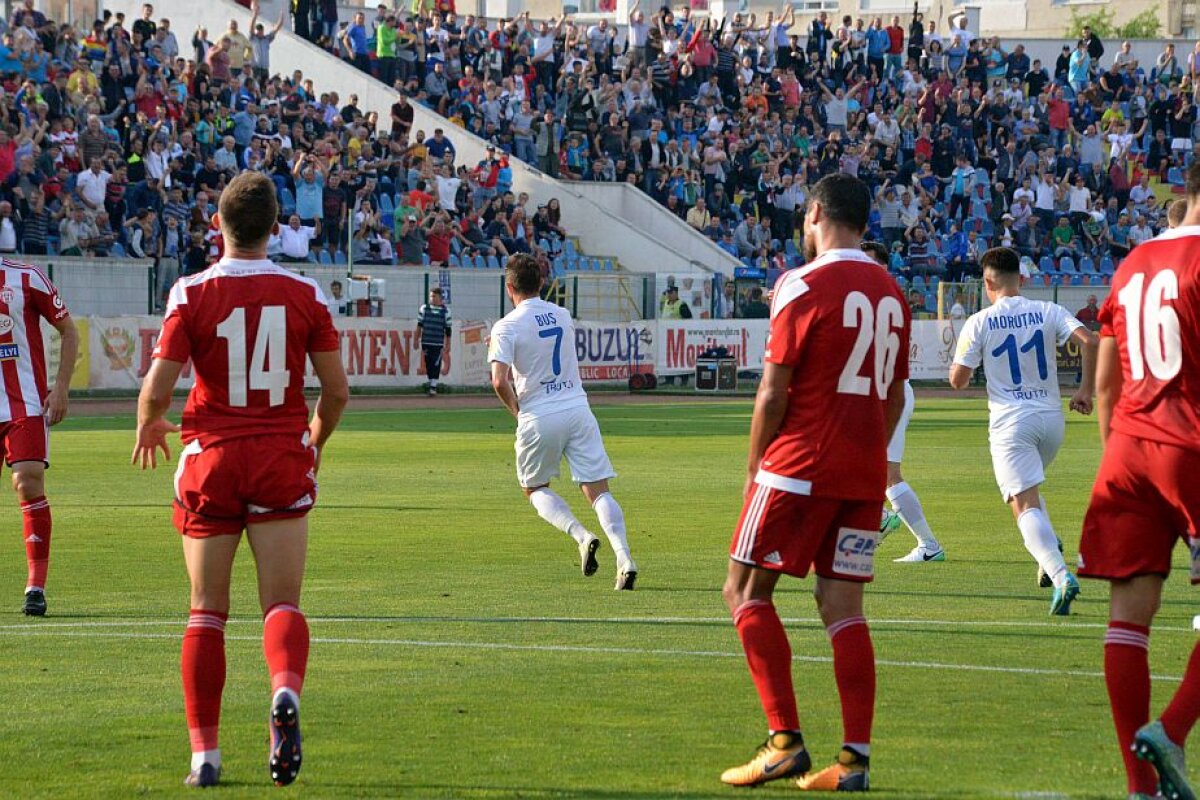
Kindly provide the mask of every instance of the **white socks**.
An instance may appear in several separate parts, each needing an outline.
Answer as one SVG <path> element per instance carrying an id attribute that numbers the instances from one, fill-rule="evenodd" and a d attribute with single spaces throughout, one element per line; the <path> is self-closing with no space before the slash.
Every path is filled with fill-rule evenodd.
<path id="1" fill-rule="evenodd" d="M 205 763 L 210 764 L 215 768 L 220 769 L 222 763 L 221 758 L 221 752 L 219 748 L 214 750 L 193 752 L 191 756 L 191 771 L 199 770 Z"/>
<path id="2" fill-rule="evenodd" d="M 886 489 L 886 496 L 893 508 L 918 541 L 919 545 L 928 551 L 935 552 L 942 549 L 925 518 L 922 506 L 917 495 L 906 482 L 902 481 Z"/>
<path id="3" fill-rule="evenodd" d="M 595 499 L 593 508 L 616 556 L 618 569 L 623 571 L 632 564 L 627 541 L 625 521 L 623 511 L 611 493 L 605 492 Z"/>
<path id="4" fill-rule="evenodd" d="M 1062 587 L 1068 572 L 1063 555 L 1058 548 L 1058 540 L 1051 524 L 1043 508 L 1033 508 L 1022 512 L 1016 521 L 1028 551 L 1051 579 L 1056 587 Z"/>
<path id="5" fill-rule="evenodd" d="M 547 487 L 542 487 L 532 492 L 529 496 L 529 500 L 536 510 L 540 517 L 553 526 L 566 533 L 578 543 L 583 544 L 588 538 L 588 532 L 572 513 L 566 501 Z"/>

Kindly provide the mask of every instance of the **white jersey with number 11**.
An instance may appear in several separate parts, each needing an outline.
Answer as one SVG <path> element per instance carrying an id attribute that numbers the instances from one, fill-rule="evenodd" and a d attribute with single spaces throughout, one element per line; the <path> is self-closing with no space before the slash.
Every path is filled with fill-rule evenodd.
<path id="1" fill-rule="evenodd" d="M 1057 373 L 1057 347 L 1065 343 L 1082 324 L 1063 307 L 1051 302 L 1034 300 L 1020 296 L 1001 297 L 995 304 L 971 316 L 966 322 L 958 339 L 955 363 L 973 369 L 983 366 L 987 382 L 992 428 L 999 427 L 1030 413 L 1062 410 Z"/>

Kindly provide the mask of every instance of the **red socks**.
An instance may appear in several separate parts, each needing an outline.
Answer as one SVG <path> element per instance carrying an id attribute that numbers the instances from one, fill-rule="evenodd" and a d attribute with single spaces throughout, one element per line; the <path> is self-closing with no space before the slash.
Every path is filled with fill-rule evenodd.
<path id="1" fill-rule="evenodd" d="M 1157 791 L 1157 777 L 1154 768 L 1147 762 L 1139 759 L 1129 750 L 1137 729 L 1149 722 L 1151 689 L 1148 656 L 1149 627 L 1110 620 L 1105 638 L 1104 655 L 1104 672 L 1119 745 L 1126 769 L 1129 793 L 1144 793 L 1153 796 Z M 1192 676 L 1192 664 L 1187 673 Z"/>
<path id="2" fill-rule="evenodd" d="M 826 628 L 833 650 L 833 666 L 841 704 L 845 745 L 853 748 L 862 755 L 867 755 L 871 737 L 876 687 L 875 660 L 872 642 L 865 617 L 855 616 L 838 621 Z"/>
<path id="3" fill-rule="evenodd" d="M 269 608 L 264 618 L 263 649 L 270 674 L 273 693 L 284 687 L 300 696 L 309 652 L 309 632 L 305 617 L 293 604 L 279 603 Z"/>
<path id="4" fill-rule="evenodd" d="M 1185 744 L 1187 737 L 1200 715 L 1200 644 L 1193 649 L 1183 681 L 1160 718 L 1166 733 L 1173 742 L 1181 747 Z"/>
<path id="5" fill-rule="evenodd" d="M 792 655 L 788 638 L 774 606 L 769 600 L 751 600 L 738 607 L 733 613 L 733 619 L 745 652 L 752 677 L 768 720 L 770 731 L 789 731 L 800 730 L 792 679 Z"/>
<path id="6" fill-rule="evenodd" d="M 228 614 L 200 609 L 192 609 L 183 640 L 181 663 L 186 715 L 192 751 L 196 753 L 218 750 L 218 729 L 222 696 L 226 677 L 226 664 L 224 640 L 224 631 Z"/>
<path id="7" fill-rule="evenodd" d="M 35 588 L 44 590 L 48 568 L 52 523 L 50 506 L 46 498 L 42 496 L 20 504 L 23 517 L 23 533 L 27 556 L 28 574 L 27 589 Z"/>

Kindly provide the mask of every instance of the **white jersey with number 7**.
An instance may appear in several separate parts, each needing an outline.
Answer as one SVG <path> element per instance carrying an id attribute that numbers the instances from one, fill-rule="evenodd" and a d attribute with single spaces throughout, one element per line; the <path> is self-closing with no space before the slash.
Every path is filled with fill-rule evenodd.
<path id="1" fill-rule="evenodd" d="M 574 323 L 566 308 L 532 297 L 522 302 L 492 327 L 489 348 L 489 362 L 508 364 L 513 370 L 515 388 L 522 417 L 544 416 L 588 404 L 582 384 L 576 352 Z"/>
<path id="2" fill-rule="evenodd" d="M 1031 413 L 1062 410 L 1057 373 L 1057 347 L 1065 343 L 1082 323 L 1059 304 L 1016 296 L 999 298 L 995 304 L 968 318 L 959 336 L 954 363 L 974 370 L 982 365 L 986 376 L 992 428 L 999 427 Z"/>

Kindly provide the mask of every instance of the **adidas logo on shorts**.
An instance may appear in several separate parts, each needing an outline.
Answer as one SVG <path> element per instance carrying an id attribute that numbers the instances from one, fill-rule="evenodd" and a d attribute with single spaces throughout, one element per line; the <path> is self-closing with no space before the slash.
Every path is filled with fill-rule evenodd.
<path id="1" fill-rule="evenodd" d="M 44 541 L 43 539 L 36 534 L 31 534 L 24 540 L 28 543 L 40 543 Z"/>
<path id="2" fill-rule="evenodd" d="M 768 564 L 781 565 L 782 563 L 782 558 L 778 551 L 772 551 L 763 557 L 763 562 Z"/>

